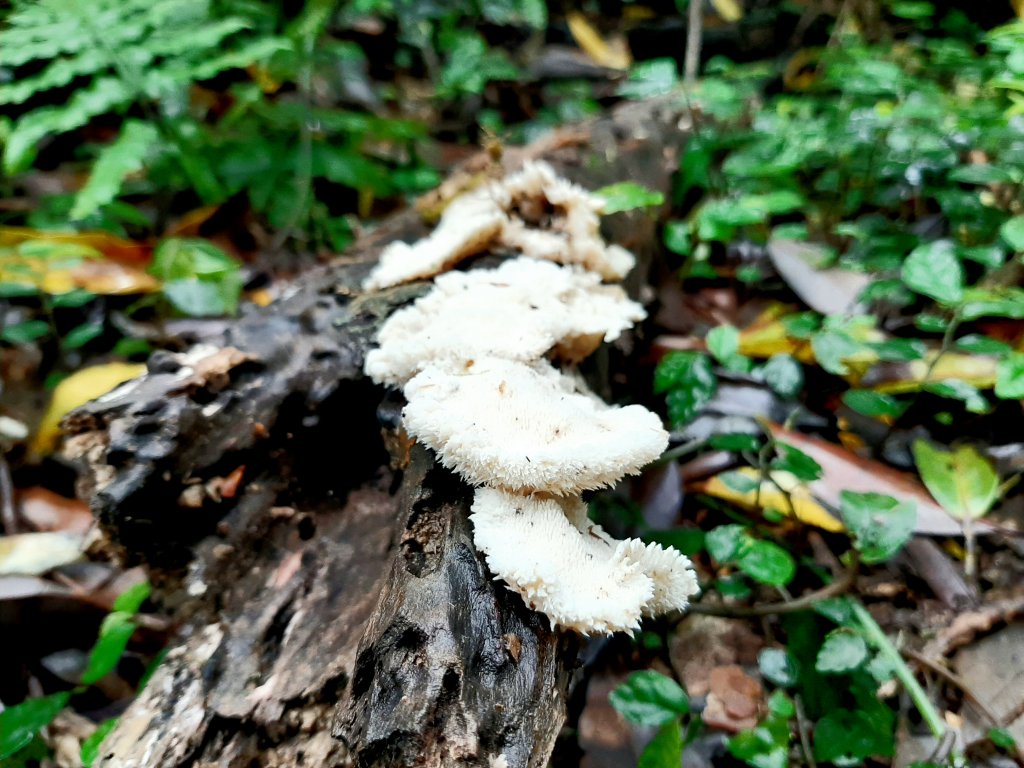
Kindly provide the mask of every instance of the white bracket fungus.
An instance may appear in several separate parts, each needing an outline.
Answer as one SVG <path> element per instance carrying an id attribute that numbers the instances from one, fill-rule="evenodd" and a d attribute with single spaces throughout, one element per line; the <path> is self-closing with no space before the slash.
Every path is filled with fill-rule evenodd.
<path id="1" fill-rule="evenodd" d="M 604 204 L 603 199 L 558 176 L 547 162 L 527 162 L 521 171 L 458 197 L 447 206 L 438 225 L 430 235 L 413 244 L 395 242 L 383 249 L 378 264 L 363 286 L 368 290 L 376 290 L 436 275 L 481 252 L 498 247 L 516 250 L 528 257 L 581 266 L 607 280 L 618 280 L 624 277 L 636 262 L 633 255 L 619 246 L 606 244 L 600 234 L 600 214 Z"/>
<path id="2" fill-rule="evenodd" d="M 368 355 L 365 370 L 375 381 L 402 387 L 408 403 L 403 413 L 406 431 L 436 452 L 441 462 L 478 487 L 472 508 L 475 541 L 494 573 L 556 625 L 586 633 L 636 630 L 641 617 L 683 608 L 698 589 L 689 560 L 675 550 L 636 540 L 617 541 L 588 520 L 582 491 L 610 486 L 657 458 L 667 445 L 667 435 L 657 415 L 639 406 L 611 407 L 590 392 L 572 370 L 560 371 L 546 357 L 573 364 L 644 317 L 644 311 L 618 287 L 601 284 L 624 276 L 633 265 L 633 255 L 603 241 L 598 231 L 602 200 L 556 175 L 549 165 L 535 161 L 517 173 L 453 200 L 433 233 L 415 244 L 396 243 L 386 248 L 365 286 L 372 290 L 438 274 L 470 256 L 494 248 L 517 250 L 523 255 L 492 269 L 441 275 L 428 294 L 391 316 L 381 329 L 378 348 Z"/>

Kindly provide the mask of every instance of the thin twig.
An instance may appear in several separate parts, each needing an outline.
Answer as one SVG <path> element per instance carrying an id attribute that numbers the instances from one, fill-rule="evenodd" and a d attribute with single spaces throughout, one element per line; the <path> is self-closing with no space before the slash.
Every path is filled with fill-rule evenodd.
<path id="1" fill-rule="evenodd" d="M 4 455 L 0 452 L 0 521 L 3 527 L 3 533 L 7 535 L 18 533 L 20 529 L 20 523 L 14 499 L 14 490 L 9 465 Z"/>
<path id="2" fill-rule="evenodd" d="M 703 0 L 690 0 L 688 15 L 686 44 L 684 66 L 684 81 L 687 86 L 692 86 L 696 81 L 699 73 L 703 27 Z"/>
<path id="3" fill-rule="evenodd" d="M 1004 723 L 979 697 L 964 680 L 946 667 L 911 649 L 902 649 L 902 655 L 925 667 L 946 680 L 958 689 L 977 706 L 982 715 L 995 727 L 1004 727 Z"/>
<path id="4" fill-rule="evenodd" d="M 794 697 L 794 703 L 796 715 L 798 733 L 803 754 L 809 768 L 817 768 L 812 749 L 810 739 L 810 725 L 807 719 L 801 696 L 797 693 Z"/>

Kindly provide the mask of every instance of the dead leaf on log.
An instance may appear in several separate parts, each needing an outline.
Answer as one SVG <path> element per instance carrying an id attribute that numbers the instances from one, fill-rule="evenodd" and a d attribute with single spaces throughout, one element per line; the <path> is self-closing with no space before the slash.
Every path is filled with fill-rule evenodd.
<path id="1" fill-rule="evenodd" d="M 93 517 L 86 504 L 80 500 L 59 495 L 41 486 L 19 490 L 17 496 L 21 518 L 36 531 L 63 531 L 71 533 L 84 534 L 93 526 Z"/>

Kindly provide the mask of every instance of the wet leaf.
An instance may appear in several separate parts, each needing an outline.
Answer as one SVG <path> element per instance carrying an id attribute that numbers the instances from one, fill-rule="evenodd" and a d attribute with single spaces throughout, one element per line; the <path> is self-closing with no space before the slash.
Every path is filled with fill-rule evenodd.
<path id="1" fill-rule="evenodd" d="M 610 695 L 610 700 L 614 708 L 628 721 L 640 725 L 661 725 L 689 712 L 689 700 L 685 690 L 674 680 L 651 669 L 631 674 L 626 682 L 618 686 Z"/>
<path id="2" fill-rule="evenodd" d="M 791 356 L 787 354 L 778 354 L 772 356 L 766 364 L 761 368 L 760 373 L 768 385 L 778 394 L 784 397 L 794 397 L 801 391 L 804 382 L 803 369 L 800 364 Z"/>
<path id="3" fill-rule="evenodd" d="M 867 660 L 868 650 L 865 640 L 859 634 L 843 629 L 838 629 L 829 634 L 818 653 L 815 663 L 815 669 L 819 672 L 825 674 L 839 674 L 849 672 L 859 667 Z"/>
<path id="4" fill-rule="evenodd" d="M 990 462 L 971 446 L 961 446 L 950 451 L 944 451 L 933 447 L 926 440 L 916 440 L 913 446 L 913 452 L 918 471 L 930 493 L 949 514 L 960 520 L 977 519 L 987 514 L 997 499 L 999 491 L 999 479 Z"/>
<path id="5" fill-rule="evenodd" d="M 950 305 L 958 303 L 963 297 L 964 283 L 963 267 L 950 241 L 941 240 L 919 246 L 910 253 L 904 262 L 901 273 L 902 280 L 911 289 L 944 304 Z"/>
<path id="6" fill-rule="evenodd" d="M 882 562 L 894 556 L 913 534 L 916 522 L 916 512 L 913 502 L 900 502 L 890 496 L 874 493 L 861 493 L 842 490 L 841 494 L 843 519 L 849 531 L 853 535 L 862 559 L 868 563 Z"/>

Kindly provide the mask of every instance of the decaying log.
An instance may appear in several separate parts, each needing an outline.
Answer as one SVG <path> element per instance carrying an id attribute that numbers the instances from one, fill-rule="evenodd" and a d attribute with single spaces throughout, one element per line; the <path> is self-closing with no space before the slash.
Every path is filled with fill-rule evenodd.
<path id="1" fill-rule="evenodd" d="M 106 742 L 96 765 L 123 768 L 158 766 L 545 766 L 564 718 L 567 692 L 577 650 L 576 637 L 552 632 L 545 618 L 526 609 L 520 598 L 492 579 L 473 546 L 467 514 L 471 491 L 420 448 L 406 446 L 386 425 L 397 409 L 377 409 L 386 393 L 362 377 L 363 359 L 383 318 L 424 289 L 417 285 L 364 296 L 358 287 L 384 243 L 422 236 L 427 226 L 411 210 L 388 220 L 336 263 L 300 277 L 276 303 L 238 318 L 214 344 L 153 356 L 146 376 L 75 412 L 66 421 L 66 452 L 83 466 L 80 489 L 122 558 L 147 564 L 159 598 L 180 627 L 166 659 Z M 626 178 L 668 193 L 682 135 L 679 109 L 665 102 L 630 105 L 580 128 L 560 130 L 525 149 L 507 152 L 502 163 L 511 169 L 528 157 L 542 157 L 591 189 Z M 609 216 L 606 235 L 644 257 L 654 249 L 656 224 L 649 212 Z M 488 170 L 483 155 L 458 172 L 448 184 Z"/>

